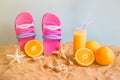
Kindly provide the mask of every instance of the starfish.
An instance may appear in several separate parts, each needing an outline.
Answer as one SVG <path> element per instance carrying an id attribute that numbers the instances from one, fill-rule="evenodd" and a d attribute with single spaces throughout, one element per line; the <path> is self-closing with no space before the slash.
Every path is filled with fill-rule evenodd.
<path id="1" fill-rule="evenodd" d="M 19 53 L 19 49 L 17 47 L 15 54 L 16 55 L 8 54 L 6 56 L 13 58 L 9 63 L 9 65 L 13 64 L 14 62 L 21 63 L 20 60 L 20 59 L 24 57 L 26 55 L 21 54 L 20 56 Z"/>
<path id="2" fill-rule="evenodd" d="M 75 64 L 68 58 L 67 57 L 65 54 L 66 51 L 63 49 L 63 45 L 61 43 L 61 47 L 59 51 L 54 51 L 53 53 L 57 55 L 58 57 L 62 57 L 63 59 L 67 60 L 70 65 L 71 65 Z"/>
<path id="3" fill-rule="evenodd" d="M 66 55 L 65 54 L 65 50 L 63 49 L 63 45 L 61 43 L 61 47 L 60 50 L 52 52 L 55 54 L 57 54 L 58 57 L 63 57 L 61 58 L 67 59 Z"/>

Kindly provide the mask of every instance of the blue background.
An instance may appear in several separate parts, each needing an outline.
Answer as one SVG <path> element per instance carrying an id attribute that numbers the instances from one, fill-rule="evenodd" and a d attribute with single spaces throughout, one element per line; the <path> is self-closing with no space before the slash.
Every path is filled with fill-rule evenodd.
<path id="1" fill-rule="evenodd" d="M 56 14 L 61 19 L 63 31 L 63 37 L 62 42 L 68 42 L 73 40 L 73 33 L 75 29 L 75 27 L 81 27 L 81 25 L 87 21 L 92 20 L 93 22 L 93 23 L 87 26 L 87 40 L 96 40 L 102 44 L 103 45 L 115 45 L 120 46 L 120 4 L 120 0 L 0 0 L 0 45 L 6 44 L 10 44 L 17 43 L 17 41 L 14 28 L 14 22 L 16 17 L 19 13 L 23 11 L 27 11 L 31 12 L 34 18 L 35 22 L 35 27 L 37 35 L 37 37 L 36 38 L 41 41 L 42 41 L 41 34 L 41 20 L 43 15 L 47 12 L 51 12 Z"/>

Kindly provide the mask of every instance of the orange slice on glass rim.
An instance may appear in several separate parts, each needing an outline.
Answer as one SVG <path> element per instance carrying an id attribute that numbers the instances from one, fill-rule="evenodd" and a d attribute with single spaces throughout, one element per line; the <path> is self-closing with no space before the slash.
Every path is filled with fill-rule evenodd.
<path id="1" fill-rule="evenodd" d="M 75 58 L 79 65 L 86 66 L 87 66 L 91 65 L 94 61 L 95 57 L 94 58 L 94 54 L 90 49 L 84 48 L 80 48 L 82 49 L 78 49 L 75 54 Z"/>
<path id="2" fill-rule="evenodd" d="M 29 41 L 25 44 L 25 45 L 24 49 L 26 54 L 30 57 L 36 57 L 42 54 L 43 52 L 43 44 L 37 40 L 31 40 Z"/>

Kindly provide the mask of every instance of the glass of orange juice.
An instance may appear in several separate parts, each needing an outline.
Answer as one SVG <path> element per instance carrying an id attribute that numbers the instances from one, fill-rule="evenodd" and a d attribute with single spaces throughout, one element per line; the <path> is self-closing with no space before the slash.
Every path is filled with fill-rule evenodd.
<path id="1" fill-rule="evenodd" d="M 79 28 L 75 30 L 73 36 L 73 50 L 74 48 L 73 52 L 75 53 L 78 49 L 83 48 L 85 48 L 86 44 L 86 29 L 79 29 Z"/>

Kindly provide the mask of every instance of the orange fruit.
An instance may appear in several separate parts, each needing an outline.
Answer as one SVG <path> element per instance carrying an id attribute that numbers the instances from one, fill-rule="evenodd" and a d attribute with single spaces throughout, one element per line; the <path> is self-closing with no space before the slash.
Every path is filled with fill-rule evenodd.
<path id="1" fill-rule="evenodd" d="M 86 66 L 90 65 L 91 64 L 94 62 L 94 53 L 89 49 L 85 48 L 81 48 L 77 50 L 75 54 L 75 58 L 79 65 Z"/>
<path id="2" fill-rule="evenodd" d="M 111 49 L 105 46 L 104 46 L 100 48 L 95 52 L 95 58 L 96 62 L 102 65 L 107 65 L 112 63 L 115 57 L 115 55 Z"/>
<path id="3" fill-rule="evenodd" d="M 86 43 L 86 48 L 87 48 L 91 50 L 95 53 L 100 47 L 100 45 L 97 41 L 93 40 L 89 41 Z"/>
<path id="4" fill-rule="evenodd" d="M 43 47 L 42 43 L 37 40 L 32 40 L 28 41 L 25 45 L 24 49 L 26 54 L 31 57 L 35 57 L 41 55 L 43 52 Z"/>

